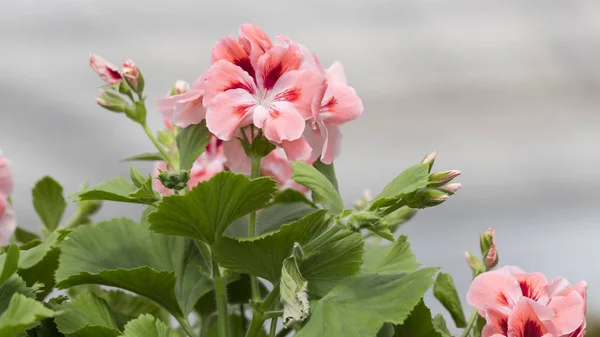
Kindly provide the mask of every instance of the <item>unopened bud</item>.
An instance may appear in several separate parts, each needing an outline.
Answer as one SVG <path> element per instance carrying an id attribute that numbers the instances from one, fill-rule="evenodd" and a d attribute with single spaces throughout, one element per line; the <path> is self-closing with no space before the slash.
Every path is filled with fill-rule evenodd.
<path id="1" fill-rule="evenodd" d="M 473 272 L 475 276 L 480 274 L 484 272 L 485 271 L 485 267 L 481 261 L 481 260 L 474 256 L 469 252 L 467 252 L 469 251 L 465 252 L 465 257 L 468 265 L 469 265 Z"/>
<path id="2" fill-rule="evenodd" d="M 449 183 L 437 188 L 451 195 L 455 194 L 462 186 L 461 183 Z"/>
<path id="3" fill-rule="evenodd" d="M 118 70 L 119 69 L 101 57 L 94 54 L 90 54 L 89 64 L 91 67 L 105 83 L 109 85 L 113 85 L 118 83 L 122 81 L 122 77 Z"/>
<path id="4" fill-rule="evenodd" d="M 429 165 L 429 169 L 430 171 L 432 167 L 436 157 L 437 157 L 437 151 L 434 151 L 433 153 L 427 154 L 421 162 L 423 164 L 427 164 Z"/>
<path id="5" fill-rule="evenodd" d="M 486 269 L 487 271 L 497 265 L 498 261 L 498 255 L 497 250 L 495 244 L 495 233 L 493 227 L 488 230 L 480 236 L 480 247 Z"/>
<path id="6" fill-rule="evenodd" d="M 431 174 L 429 178 L 430 184 L 435 185 L 443 185 L 451 181 L 455 178 L 459 176 L 462 172 L 458 170 L 451 170 L 449 171 L 445 171 L 432 174 Z"/>
<path id="7" fill-rule="evenodd" d="M 182 94 L 187 92 L 190 88 L 190 86 L 188 82 L 181 80 L 177 80 L 171 90 L 170 94 L 171 96 L 176 95 Z"/>
<path id="8" fill-rule="evenodd" d="M 127 116 L 128 117 L 132 120 L 141 124 L 145 123 L 146 119 L 146 114 L 147 114 L 145 105 L 143 101 L 136 101 L 133 106 L 128 106 L 125 108 L 125 112 Z"/>
<path id="9" fill-rule="evenodd" d="M 434 206 L 440 204 L 446 200 L 447 198 L 448 200 L 449 195 L 443 191 L 436 189 L 424 189 L 420 191 L 417 194 L 420 192 L 421 196 L 424 200 L 423 199 L 423 204 L 426 206 Z"/>
<path id="10" fill-rule="evenodd" d="M 181 190 L 187 187 L 187 183 L 190 178 L 189 171 L 185 170 L 173 172 L 165 171 L 161 171 L 158 176 L 158 178 L 163 185 L 165 187 L 169 189 L 176 190 Z"/>
<path id="11" fill-rule="evenodd" d="M 363 196 L 361 200 L 359 200 L 355 201 L 354 206 L 357 210 L 361 210 L 367 206 L 368 202 L 372 200 L 372 196 L 370 191 L 369 189 L 365 189 L 363 192 Z"/>
<path id="12" fill-rule="evenodd" d="M 112 92 L 108 91 L 104 91 L 100 91 L 101 96 L 96 99 L 97 104 L 108 110 L 115 112 L 124 112 L 128 106 L 127 102 L 118 95 Z"/>
<path id="13" fill-rule="evenodd" d="M 135 92 L 139 94 L 143 92 L 144 86 L 144 81 L 143 77 L 141 73 L 135 64 L 131 59 L 127 59 L 122 66 L 122 74 L 125 79 L 127 83 Z"/>

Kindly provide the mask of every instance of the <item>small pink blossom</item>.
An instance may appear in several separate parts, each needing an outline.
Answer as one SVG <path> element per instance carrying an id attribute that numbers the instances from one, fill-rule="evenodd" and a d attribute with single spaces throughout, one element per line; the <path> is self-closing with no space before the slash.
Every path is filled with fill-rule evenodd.
<path id="1" fill-rule="evenodd" d="M 119 69 L 101 57 L 94 54 L 90 54 L 89 64 L 92 68 L 107 85 L 113 85 L 120 82 L 122 79 Z"/>
<path id="2" fill-rule="evenodd" d="M 192 124 L 198 124 L 205 118 L 206 110 L 202 103 L 205 92 L 204 88 L 205 86 L 206 74 L 202 74 L 196 81 L 192 83 L 191 88 L 185 81 L 177 81 L 175 85 L 175 92 L 178 94 L 158 99 L 157 106 L 162 116 L 178 126 L 184 128 Z"/>
<path id="3" fill-rule="evenodd" d="M 585 311 L 586 301 L 585 290 L 587 286 L 583 281 L 572 287 L 562 277 L 549 283 L 544 275 L 540 273 L 527 274 L 515 267 L 508 266 L 496 270 L 483 273 L 474 279 L 468 291 L 467 298 L 468 303 L 477 308 L 481 316 L 486 318 L 487 324 L 483 331 L 483 337 L 496 336 L 528 336 L 559 336 L 579 337 L 584 333 L 585 325 Z M 521 329 L 528 325 L 536 328 L 536 334 L 530 335 L 519 334 Z"/>
<path id="4" fill-rule="evenodd" d="M 134 62 L 130 59 L 128 59 L 123 63 L 122 68 L 122 76 L 126 78 L 128 83 L 129 83 L 134 90 L 137 90 L 139 78 L 139 71 L 137 67 Z"/>
<path id="5" fill-rule="evenodd" d="M 315 160 L 320 158 L 322 162 L 329 164 L 341 153 L 341 142 L 342 136 L 338 126 L 355 119 L 362 115 L 363 109 L 362 101 L 358 96 L 353 88 L 347 85 L 347 81 L 343 67 L 340 62 L 335 62 L 330 68 L 325 71 L 326 77 L 326 85 L 322 86 L 320 92 L 313 101 L 313 112 L 314 122 L 312 128 L 307 128 L 304 135 L 313 150 L 312 158 Z"/>
<path id="6" fill-rule="evenodd" d="M 292 178 L 293 171 L 290 163 L 282 149 L 275 149 L 261 161 L 261 176 L 271 176 L 274 180 L 278 182 L 278 186 L 280 190 L 293 189 L 303 193 L 308 192 L 308 188 L 295 182 Z"/>
<path id="7" fill-rule="evenodd" d="M 10 239 L 17 227 L 16 220 L 16 216 L 14 210 L 8 201 L 8 196 L 12 193 L 13 183 L 11 171 L 7 160 L 0 150 L 0 246 L 3 246 L 9 243 Z"/>

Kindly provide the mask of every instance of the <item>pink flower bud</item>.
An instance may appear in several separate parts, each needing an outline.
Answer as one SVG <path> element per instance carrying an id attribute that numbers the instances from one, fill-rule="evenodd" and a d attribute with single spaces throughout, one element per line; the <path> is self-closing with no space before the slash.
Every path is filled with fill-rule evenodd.
<path id="1" fill-rule="evenodd" d="M 484 259 L 484 264 L 487 270 L 488 270 L 496 266 L 498 262 L 498 253 L 495 244 L 495 233 L 493 228 L 489 228 L 489 230 L 482 234 L 480 240 L 480 244 L 482 252 Z"/>
<path id="2" fill-rule="evenodd" d="M 451 195 L 455 194 L 462 186 L 462 184 L 460 183 L 447 183 L 439 188 L 439 189 L 444 191 Z"/>
<path id="3" fill-rule="evenodd" d="M 438 185 L 439 184 L 445 184 L 453 180 L 454 178 L 458 177 L 461 173 L 461 171 L 457 170 L 452 170 L 448 171 L 445 171 L 432 174 L 429 179 L 430 183 Z"/>
<path id="4" fill-rule="evenodd" d="M 107 62 L 106 60 L 99 56 L 94 54 L 90 54 L 90 59 L 89 64 L 92 68 L 106 84 L 111 85 L 118 83 L 123 79 L 117 68 L 113 65 Z"/>
<path id="5" fill-rule="evenodd" d="M 9 195 L 12 193 L 13 183 L 11 171 L 9 166 L 8 161 L 3 155 L 0 150 L 0 194 Z"/>
<path id="6" fill-rule="evenodd" d="M 125 78 L 127 82 L 134 91 L 139 92 L 139 88 L 140 84 L 139 80 L 140 78 L 140 74 L 138 69 L 135 64 L 131 59 L 127 59 L 122 66 L 122 74 Z"/>
<path id="7" fill-rule="evenodd" d="M 167 118 L 163 117 L 163 122 L 166 128 L 171 131 L 173 130 L 173 126 L 171 122 Z"/>
<path id="8" fill-rule="evenodd" d="M 171 92 L 171 95 L 177 95 L 186 93 L 190 89 L 190 85 L 188 82 L 181 80 L 177 80 L 175 83 Z"/>
<path id="9" fill-rule="evenodd" d="M 427 164 L 433 163 L 438 154 L 437 151 L 435 151 L 431 153 L 425 156 L 425 158 L 420 163 Z"/>

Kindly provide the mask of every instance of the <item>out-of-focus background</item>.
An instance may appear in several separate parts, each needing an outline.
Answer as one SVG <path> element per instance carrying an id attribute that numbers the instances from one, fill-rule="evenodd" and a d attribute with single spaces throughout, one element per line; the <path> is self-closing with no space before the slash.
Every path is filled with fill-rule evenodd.
<path id="1" fill-rule="evenodd" d="M 41 224 L 31 211 L 30 188 L 42 175 L 53 175 L 70 194 L 83 182 L 97 183 L 117 175 L 128 176 L 128 165 L 118 161 L 125 156 L 153 149 L 140 128 L 122 116 L 108 112 L 95 105 L 96 88 L 102 84 L 88 66 L 88 54 L 93 51 L 118 65 L 129 56 L 143 69 L 149 102 L 166 94 L 176 79 L 194 80 L 208 65 L 212 44 L 222 36 L 236 34 L 239 23 L 254 22 L 271 34 L 284 33 L 316 52 L 326 65 L 338 60 L 345 64 L 349 80 L 364 100 L 364 117 L 345 126 L 343 155 L 335 162 L 341 189 L 349 206 L 367 187 L 376 193 L 401 170 L 421 160 L 428 151 L 438 150 L 437 170 L 461 168 L 463 189 L 444 205 L 423 211 L 403 228 L 421 262 L 452 273 L 463 296 L 471 277 L 463 256 L 464 250 L 478 251 L 478 234 L 491 226 L 496 227 L 501 264 L 516 264 L 528 271 L 542 271 L 550 278 L 563 275 L 573 282 L 584 279 L 589 283 L 590 314 L 600 313 L 600 246 L 600 176 L 597 169 L 600 161 L 600 4 L 597 0 L 413 1 L 177 1 L 7 0 L 0 3 L 0 148 L 10 157 L 16 180 L 15 202 L 21 224 L 33 230 Z M 137 217 L 140 209 L 130 205 L 107 204 L 98 219 L 121 215 Z M 162 125 L 157 110 L 150 110 L 150 122 L 155 130 Z"/>

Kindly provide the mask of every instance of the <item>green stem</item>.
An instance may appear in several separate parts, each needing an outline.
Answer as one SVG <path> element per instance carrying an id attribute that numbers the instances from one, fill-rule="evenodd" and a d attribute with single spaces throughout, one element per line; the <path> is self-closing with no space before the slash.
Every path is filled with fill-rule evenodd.
<path id="1" fill-rule="evenodd" d="M 176 316 L 175 318 L 179 323 L 181 327 L 189 337 L 197 337 L 197 336 L 193 331 L 187 319 L 182 316 L 178 317 Z"/>
<path id="2" fill-rule="evenodd" d="M 218 325 L 219 337 L 229 337 L 227 298 L 226 286 L 220 274 L 219 267 L 216 261 L 212 260 L 213 277 L 215 290 L 216 300 L 218 315 Z"/>
<path id="3" fill-rule="evenodd" d="M 260 313 L 254 312 L 251 323 L 250 327 L 246 334 L 246 337 L 254 337 L 259 336 L 259 335 L 263 328 L 264 320 L 264 319 Z"/>
<path id="4" fill-rule="evenodd" d="M 169 165 L 170 166 L 175 170 L 179 170 L 179 165 L 176 165 L 176 164 L 172 158 L 158 141 L 155 137 L 152 132 L 149 128 L 147 124 L 148 123 L 143 123 L 142 126 L 145 132 L 149 138 L 155 146 L 163 156 Z"/>
<path id="5" fill-rule="evenodd" d="M 275 337 L 277 324 L 278 318 L 279 317 L 274 317 L 271 319 L 271 323 L 269 336 L 271 337 Z"/>
<path id="6" fill-rule="evenodd" d="M 478 313 L 477 309 L 474 309 L 468 324 L 461 336 L 462 337 L 467 337 L 475 322 L 477 318 L 478 314 Z"/>
<path id="7" fill-rule="evenodd" d="M 255 276 L 251 276 L 251 285 L 252 297 L 253 301 L 257 303 L 260 302 L 260 294 L 258 282 L 257 278 Z M 261 158 L 259 157 L 250 159 L 252 160 L 252 165 L 251 178 L 254 179 L 258 177 L 259 173 L 260 164 Z M 249 228 L 249 237 L 254 237 L 256 234 L 256 212 L 252 212 L 250 215 Z"/>
<path id="8" fill-rule="evenodd" d="M 292 330 L 292 328 L 290 327 L 286 327 L 288 328 L 285 328 L 278 333 L 277 332 L 276 337 L 286 337 Z"/>

